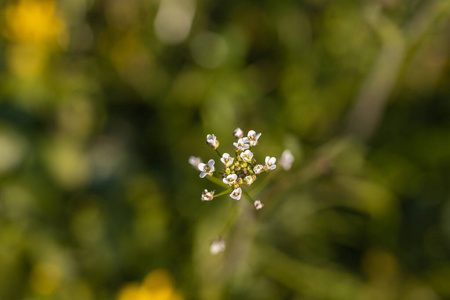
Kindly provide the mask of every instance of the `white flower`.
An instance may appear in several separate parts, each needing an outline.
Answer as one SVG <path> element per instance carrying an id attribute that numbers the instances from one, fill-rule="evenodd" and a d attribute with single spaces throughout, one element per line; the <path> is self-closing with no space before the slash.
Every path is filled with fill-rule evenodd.
<path id="1" fill-rule="evenodd" d="M 253 177 L 250 175 L 249 175 L 244 178 L 244 182 L 249 186 L 251 185 L 253 181 Z"/>
<path id="2" fill-rule="evenodd" d="M 207 137 L 206 142 L 211 148 L 216 149 L 218 148 L 219 144 L 219 142 L 214 134 L 208 134 Z"/>
<path id="3" fill-rule="evenodd" d="M 226 247 L 226 243 L 225 240 L 218 238 L 220 239 L 216 239 L 211 242 L 210 251 L 211 254 L 215 255 L 219 253 L 224 251 Z"/>
<path id="4" fill-rule="evenodd" d="M 238 189 L 234 189 L 232 193 L 230 195 L 231 198 L 235 200 L 240 200 L 242 195 L 242 189 L 240 188 L 236 188 Z"/>
<path id="5" fill-rule="evenodd" d="M 247 151 L 241 153 L 240 156 L 243 160 L 247 162 L 251 162 L 253 157 L 253 153 L 249 150 L 245 150 Z"/>
<path id="6" fill-rule="evenodd" d="M 249 149 L 249 145 L 245 142 L 247 141 L 243 139 L 245 138 L 240 138 L 238 141 L 238 142 L 233 143 L 234 146 L 240 150 L 243 151 L 247 149 Z"/>
<path id="7" fill-rule="evenodd" d="M 200 157 L 192 156 L 190 156 L 188 161 L 189 161 L 190 164 L 196 169 L 198 169 L 198 166 L 201 162 L 202 164 L 202 161 Z"/>
<path id="8" fill-rule="evenodd" d="M 236 128 L 233 133 L 233 136 L 237 139 L 243 138 L 244 133 L 243 132 L 240 128 Z"/>
<path id="9" fill-rule="evenodd" d="M 223 182 L 226 184 L 230 185 L 230 186 L 236 183 L 237 178 L 238 178 L 236 174 L 231 174 L 227 176 L 228 177 L 223 178 Z"/>
<path id="10" fill-rule="evenodd" d="M 215 170 L 214 163 L 215 165 L 215 161 L 212 159 L 210 159 L 207 164 L 201 163 L 198 166 L 198 168 L 201 172 L 200 177 L 203 178 L 207 175 L 212 175 L 212 174 Z"/>
<path id="11" fill-rule="evenodd" d="M 287 149 L 285 150 L 284 150 L 279 161 L 279 163 L 283 169 L 287 171 L 288 170 L 290 169 L 294 161 L 294 157 L 291 152 L 291 151 Z"/>
<path id="12" fill-rule="evenodd" d="M 253 130 L 250 130 L 248 133 L 247 137 L 248 141 L 249 142 L 251 146 L 256 146 L 258 144 L 258 140 L 261 135 L 261 133 L 255 134 L 257 133 Z"/>
<path id="13" fill-rule="evenodd" d="M 258 175 L 259 174 L 263 171 L 263 165 L 259 164 L 258 164 L 253 168 L 254 173 Z"/>
<path id="14" fill-rule="evenodd" d="M 260 200 L 256 200 L 254 203 L 254 206 L 256 210 L 258 210 L 262 209 L 264 205 Z"/>
<path id="15" fill-rule="evenodd" d="M 273 157 L 266 156 L 265 161 L 265 167 L 269 170 L 274 170 L 276 167 L 275 162 L 276 164 L 276 159 L 277 158 Z"/>
<path id="16" fill-rule="evenodd" d="M 211 201 L 213 199 L 215 191 L 210 191 L 209 193 L 207 189 L 206 188 L 202 194 L 201 199 L 203 201 Z"/>
<path id="17" fill-rule="evenodd" d="M 229 155 L 228 153 L 224 153 L 221 159 L 221 162 L 227 167 L 228 167 L 233 164 L 234 158 Z"/>

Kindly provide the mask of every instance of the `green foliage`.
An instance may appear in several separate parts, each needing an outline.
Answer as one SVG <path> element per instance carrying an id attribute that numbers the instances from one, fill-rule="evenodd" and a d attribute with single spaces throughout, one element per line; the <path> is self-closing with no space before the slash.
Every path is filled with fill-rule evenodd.
<path id="1" fill-rule="evenodd" d="M 370 1 L 329 1 L 323 0 L 279 1 L 111 0 L 103 1 L 3 0 L 0 11 L 0 299 L 114 299 L 121 292 L 121 299 L 132 299 L 146 284 L 145 278 L 164 278 L 169 293 L 161 292 L 153 281 L 145 299 L 450 299 L 448 280 L 450 273 L 450 92 L 448 85 L 450 74 L 450 2 L 445 0 L 421 1 L 378 0 Z M 201 180 L 187 162 L 190 154 L 210 158 L 211 149 L 201 143 L 208 133 L 214 133 L 223 145 L 231 145 L 235 127 L 261 132 L 260 153 L 280 154 L 287 147 L 296 158 L 292 171 L 277 174 L 267 189 L 256 194 L 266 205 L 260 212 L 244 201 L 236 203 L 225 197 L 202 203 L 199 198 L 204 188 L 212 189 L 212 183 Z M 237 205 L 241 211 L 228 236 L 226 253 L 216 256 L 209 255 L 209 245 Z"/>

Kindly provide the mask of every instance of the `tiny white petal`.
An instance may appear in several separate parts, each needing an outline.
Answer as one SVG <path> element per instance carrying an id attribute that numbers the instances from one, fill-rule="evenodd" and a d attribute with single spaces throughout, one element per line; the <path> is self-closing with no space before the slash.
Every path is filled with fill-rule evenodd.
<path id="1" fill-rule="evenodd" d="M 235 147 L 242 151 L 243 151 L 249 148 L 249 145 L 245 142 L 245 138 L 242 138 L 238 140 L 238 142 L 232 144 L 235 146 Z"/>
<path id="2" fill-rule="evenodd" d="M 228 153 L 224 153 L 222 156 L 221 161 L 226 167 L 228 167 L 233 164 L 234 158 L 229 155 Z"/>
<path id="3" fill-rule="evenodd" d="M 243 132 L 240 128 L 236 128 L 233 133 L 233 136 L 237 139 L 238 139 L 242 138 L 244 133 Z"/>
<path id="4" fill-rule="evenodd" d="M 259 174 L 263 171 L 263 165 L 259 164 L 257 165 L 253 168 L 253 171 L 256 172 L 254 173 L 258 175 Z"/>
<path id="5" fill-rule="evenodd" d="M 238 189 L 234 189 L 232 193 L 230 195 L 231 198 L 235 200 L 240 200 L 242 195 L 242 189 L 240 188 L 236 188 Z"/>
<path id="6" fill-rule="evenodd" d="M 208 164 L 204 164 L 204 163 L 199 164 L 199 169 L 201 172 L 200 177 L 203 178 L 207 175 L 212 175 L 212 174 L 215 170 L 214 163 L 216 163 L 212 159 L 208 161 Z"/>
<path id="7" fill-rule="evenodd" d="M 237 175 L 235 174 L 231 174 L 227 176 L 228 177 L 223 178 L 223 182 L 226 184 L 230 185 L 230 186 L 234 184 L 235 184 L 235 183 L 237 179 Z"/>
<path id="8" fill-rule="evenodd" d="M 188 162 L 196 169 L 198 169 L 199 164 L 203 162 L 202 161 L 200 157 L 194 156 L 190 156 Z"/>
<path id="9" fill-rule="evenodd" d="M 265 167 L 269 170 L 274 170 L 276 167 L 275 162 L 276 164 L 276 159 L 277 158 L 273 157 L 266 156 L 265 161 Z"/>
<path id="10" fill-rule="evenodd" d="M 279 161 L 280 166 L 281 165 L 284 170 L 289 170 L 291 167 L 295 159 L 290 150 L 286 149 L 287 150 L 284 150 Z"/>
<path id="11" fill-rule="evenodd" d="M 203 171 L 206 165 L 207 164 L 201 163 L 199 163 L 198 166 L 199 171 Z"/>
<path id="12" fill-rule="evenodd" d="M 201 199 L 203 201 L 211 201 L 213 199 L 215 191 L 211 191 L 209 192 L 206 188 L 202 194 Z"/>
<path id="13" fill-rule="evenodd" d="M 249 175 L 244 178 L 244 182 L 249 186 L 251 185 L 253 181 L 253 177 Z"/>
<path id="14" fill-rule="evenodd" d="M 209 165 L 210 171 L 211 173 L 215 171 L 215 166 L 214 168 L 215 161 L 212 159 L 211 158 L 208 162 L 208 167 Z"/>
<path id="15" fill-rule="evenodd" d="M 215 161 L 212 159 L 211 158 L 208 162 L 209 167 L 212 168 L 214 167 Z"/>
<path id="16" fill-rule="evenodd" d="M 208 134 L 206 139 L 206 143 L 212 148 L 215 149 L 219 146 L 219 142 L 214 134 Z"/>
<path id="17" fill-rule="evenodd" d="M 254 205 L 256 209 L 257 210 L 258 210 L 262 209 L 264 205 L 260 200 L 256 200 L 254 203 Z"/>
<path id="18" fill-rule="evenodd" d="M 248 132 L 247 139 L 248 143 L 252 146 L 256 146 L 258 144 L 258 140 L 261 135 L 261 133 L 255 134 L 257 133 L 253 130 L 251 130 Z"/>
<path id="19" fill-rule="evenodd" d="M 240 155 L 240 156 L 244 161 L 251 162 L 251 161 L 253 157 L 253 153 L 249 150 L 247 150 L 243 152 Z"/>
<path id="20" fill-rule="evenodd" d="M 224 251 L 226 247 L 226 243 L 225 240 L 221 239 L 216 239 L 211 242 L 210 251 L 211 254 L 215 255 L 219 253 Z"/>

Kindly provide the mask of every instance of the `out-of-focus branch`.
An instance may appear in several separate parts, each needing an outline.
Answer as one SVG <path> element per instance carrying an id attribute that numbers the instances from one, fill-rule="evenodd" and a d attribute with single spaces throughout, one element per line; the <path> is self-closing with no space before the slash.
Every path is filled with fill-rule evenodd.
<path id="1" fill-rule="evenodd" d="M 398 78 L 405 61 L 406 54 L 413 49 L 416 49 L 429 31 L 434 28 L 437 22 L 450 14 L 450 1 L 446 0 L 437 0 L 432 2 L 419 12 L 408 24 L 403 31 L 400 29 L 387 18 L 382 15 L 380 11 L 376 9 L 368 11 L 367 19 L 380 39 L 382 46 L 379 56 L 372 70 L 363 84 L 360 92 L 356 99 L 354 107 L 350 113 L 346 128 L 346 133 L 357 137 L 363 141 L 369 139 L 377 127 L 383 114 L 387 101 Z"/>
<path id="2" fill-rule="evenodd" d="M 405 28 L 405 33 L 406 37 L 409 42 L 410 47 L 416 47 L 433 27 L 436 26 L 436 23 L 443 19 L 449 20 L 450 10 L 450 1 L 446 0 L 436 0 L 429 5 L 419 14 L 414 18 L 408 24 Z"/>
<path id="3" fill-rule="evenodd" d="M 347 134 L 354 135 L 362 140 L 367 140 L 372 134 L 376 128 L 380 120 L 384 110 L 385 105 L 395 83 L 399 73 L 405 54 L 405 42 L 399 29 L 390 20 L 380 15 L 377 11 L 377 15 L 369 17 L 382 43 L 382 48 L 379 56 L 371 72 L 365 81 L 357 98 L 353 109 L 350 114 L 346 129 Z"/>
<path id="4" fill-rule="evenodd" d="M 259 263 L 262 269 L 267 276 L 296 291 L 314 298 L 330 298 L 330 291 L 342 291 L 342 286 L 346 287 L 344 293 L 347 299 L 353 296 L 361 293 L 364 286 L 361 280 L 352 274 L 341 271 L 337 268 L 323 268 L 305 263 L 291 257 L 271 246 L 271 245 L 259 243 L 255 249 L 257 249 L 255 258 L 260 259 Z"/>

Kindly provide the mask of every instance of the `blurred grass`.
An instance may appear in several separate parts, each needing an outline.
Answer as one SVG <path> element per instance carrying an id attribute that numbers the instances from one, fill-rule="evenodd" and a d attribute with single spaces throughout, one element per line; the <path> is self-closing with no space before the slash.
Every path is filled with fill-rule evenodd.
<path id="1" fill-rule="evenodd" d="M 449 298 L 450 202 L 449 100 L 450 1 L 439 0 L 425 2 L 409 0 L 331 1 L 236 1 L 134 0 L 127 1 L 9 0 L 0 4 L 0 299 L 393 299 L 432 300 Z M 259 161 L 267 155 L 278 157 L 286 147 L 292 151 L 296 159 L 291 172 L 276 171 L 267 188 L 251 193 L 266 204 L 257 214 L 248 202 L 234 203 L 225 197 L 202 203 L 199 198 L 204 188 L 215 189 L 212 183 L 200 179 L 187 162 L 189 155 L 198 155 L 205 161 L 216 156 L 204 143 L 207 133 L 213 133 L 219 138 L 221 152 L 232 151 L 232 131 L 237 127 L 263 133 L 255 155 Z M 209 242 L 217 237 L 233 208 L 239 213 L 232 229 L 226 233 L 227 251 L 219 256 L 209 255 Z"/>

